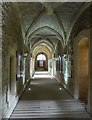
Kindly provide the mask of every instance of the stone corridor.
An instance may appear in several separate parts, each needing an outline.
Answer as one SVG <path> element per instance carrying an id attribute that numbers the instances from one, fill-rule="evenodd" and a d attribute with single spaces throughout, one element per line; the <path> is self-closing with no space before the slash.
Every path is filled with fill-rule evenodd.
<path id="1" fill-rule="evenodd" d="M 14 110 L 11 116 L 11 119 L 18 119 L 36 118 L 36 119 L 39 118 L 58 118 L 56 119 L 65 118 L 83 118 L 90 118 L 90 116 L 86 111 L 86 110 L 82 104 L 82 103 L 79 102 L 79 100 L 74 100 L 72 96 L 54 79 L 49 78 L 49 76 L 47 72 L 36 72 L 33 76 L 38 75 L 38 78 L 36 77 L 36 78 L 31 80 L 22 96 Z M 39 78 L 42 74 L 43 77 L 41 78 Z M 47 75 L 47 79 L 46 77 Z"/>
<path id="2" fill-rule="evenodd" d="M 10 119 L 14 120 L 38 119 L 38 120 L 43 119 L 48 119 L 56 120 L 54 119 L 63 120 L 87 120 L 91 119 L 92 113 L 92 0 L 32 0 L 3 0 L 0 3 L 0 120 L 5 120 Z"/>

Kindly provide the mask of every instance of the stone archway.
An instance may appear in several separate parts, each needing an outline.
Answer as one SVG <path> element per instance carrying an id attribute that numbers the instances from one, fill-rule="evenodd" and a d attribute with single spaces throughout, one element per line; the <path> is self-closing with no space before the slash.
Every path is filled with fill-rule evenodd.
<path id="1" fill-rule="evenodd" d="M 48 59 L 46 54 L 44 53 L 40 53 L 36 55 L 35 60 L 35 71 L 48 71 Z M 42 55 L 44 59 L 42 59 L 44 60 L 37 58 L 41 56 Z"/>
<path id="2" fill-rule="evenodd" d="M 88 65 L 88 57 L 89 59 L 88 54 L 89 52 L 88 39 L 87 37 L 84 37 L 80 39 L 77 44 L 77 52 L 76 56 L 77 54 L 76 59 L 77 57 L 76 62 L 76 78 L 77 76 L 76 80 L 78 81 L 78 95 L 79 99 L 83 101 L 87 104 L 88 100 L 88 72 L 89 74 L 88 68 L 89 70 Z"/>

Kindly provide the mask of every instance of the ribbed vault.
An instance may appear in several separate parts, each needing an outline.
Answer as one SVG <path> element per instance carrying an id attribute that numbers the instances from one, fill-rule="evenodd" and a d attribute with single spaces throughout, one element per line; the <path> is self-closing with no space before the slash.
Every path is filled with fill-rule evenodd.
<path id="1" fill-rule="evenodd" d="M 37 55 L 37 54 L 41 53 L 45 53 L 48 57 L 48 59 L 51 59 L 52 57 L 52 52 L 53 52 L 51 48 L 47 45 L 45 43 L 41 43 L 35 47 L 33 51 L 33 55 L 32 53 L 33 56 L 31 57 L 35 58 Z"/>
<path id="2" fill-rule="evenodd" d="M 65 48 L 70 40 L 70 36 L 73 28 L 76 22 L 82 13 L 89 7 L 90 3 L 80 2 L 46 2 L 40 1 L 42 2 L 28 2 L 22 3 L 24 2 L 16 3 L 16 5 L 15 5 L 19 14 L 21 22 L 22 31 L 24 39 L 25 44 L 29 46 L 34 38 L 35 42 L 36 43 L 39 38 L 47 37 L 49 40 L 49 38 L 53 40 L 53 38 L 55 38 L 61 41 L 63 48 Z M 35 39 L 36 37 L 36 41 Z M 55 42 L 54 40 L 53 42 Z"/>
<path id="3" fill-rule="evenodd" d="M 32 45 L 31 51 L 33 52 L 33 51 L 37 46 L 41 45 L 49 47 L 50 51 L 53 51 L 54 53 L 55 49 L 54 47 L 49 41 L 45 40 L 42 39 L 42 40 L 37 41 L 36 43 Z"/>

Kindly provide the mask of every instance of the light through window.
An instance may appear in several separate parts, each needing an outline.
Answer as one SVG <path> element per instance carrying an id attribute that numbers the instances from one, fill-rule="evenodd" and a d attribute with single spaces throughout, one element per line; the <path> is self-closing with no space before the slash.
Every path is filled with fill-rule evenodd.
<path id="1" fill-rule="evenodd" d="M 37 60 L 42 60 L 42 61 L 46 60 L 46 58 L 44 54 L 41 54 L 37 56 Z"/>

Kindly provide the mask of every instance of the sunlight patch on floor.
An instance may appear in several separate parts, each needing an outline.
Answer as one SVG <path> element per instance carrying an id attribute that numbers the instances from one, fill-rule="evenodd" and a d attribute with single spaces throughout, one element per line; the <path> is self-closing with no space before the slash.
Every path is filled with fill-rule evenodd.
<path id="1" fill-rule="evenodd" d="M 52 77 L 48 71 L 36 71 L 33 77 L 33 79 L 38 78 L 52 78 Z"/>

